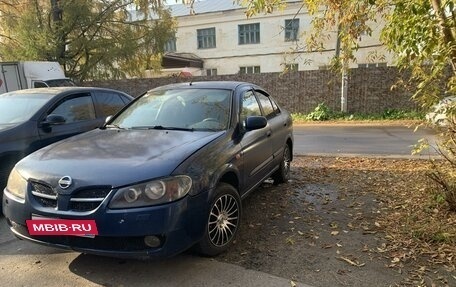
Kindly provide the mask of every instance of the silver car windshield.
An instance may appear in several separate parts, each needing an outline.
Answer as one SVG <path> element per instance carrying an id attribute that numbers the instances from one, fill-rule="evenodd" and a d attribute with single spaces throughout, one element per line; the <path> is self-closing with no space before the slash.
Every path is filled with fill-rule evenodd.
<path id="1" fill-rule="evenodd" d="M 133 129 L 171 129 L 194 130 L 224 130 L 228 128 L 229 124 L 231 109 L 231 91 L 220 89 L 202 89 L 190 88 L 188 89 L 178 89 L 150 91 L 135 102 L 114 119 L 108 126 L 120 128 Z"/>
<path id="2" fill-rule="evenodd" d="M 27 121 L 42 107 L 44 106 L 49 99 L 48 97 L 41 97 L 38 95 L 22 96 L 15 96 L 14 93 L 8 93 L 0 95 L 0 124 L 15 124 Z"/>

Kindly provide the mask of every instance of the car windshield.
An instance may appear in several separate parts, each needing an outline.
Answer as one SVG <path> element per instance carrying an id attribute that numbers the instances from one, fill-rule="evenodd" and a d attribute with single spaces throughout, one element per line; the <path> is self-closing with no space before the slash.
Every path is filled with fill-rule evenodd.
<path id="1" fill-rule="evenodd" d="M 106 127 L 112 127 L 132 129 L 171 129 L 194 130 L 225 130 L 229 125 L 231 101 L 231 91 L 220 89 L 205 89 L 190 88 L 186 89 L 154 90 L 149 92 L 140 98 L 125 110 Z"/>
<path id="2" fill-rule="evenodd" d="M 41 96 L 36 94 L 26 95 L 16 95 L 14 92 L 0 95 L 0 124 L 14 124 L 23 122 L 29 120 L 50 98 L 46 96 Z"/>

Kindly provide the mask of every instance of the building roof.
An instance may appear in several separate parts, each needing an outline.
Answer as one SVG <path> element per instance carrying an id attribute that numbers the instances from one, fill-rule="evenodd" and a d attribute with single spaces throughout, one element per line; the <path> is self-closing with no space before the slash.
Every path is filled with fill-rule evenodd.
<path id="1" fill-rule="evenodd" d="M 198 15 L 199 14 L 212 13 L 221 12 L 240 9 L 244 9 L 246 8 L 238 4 L 236 0 L 195 0 L 193 7 L 193 13 Z M 188 16 L 192 14 L 192 10 L 190 6 L 185 4 L 175 4 L 173 5 L 166 5 L 165 7 L 169 8 L 173 17 L 177 17 Z M 132 21 L 136 21 L 140 19 L 143 14 L 142 12 L 135 10 L 130 10 L 131 18 Z M 156 14 L 152 12 L 149 16 L 152 20 L 157 18 Z M 285 2 L 300 2 L 303 0 L 287 0 Z M 168 2 L 173 2 L 177 0 L 168 0 Z M 180 0 L 176 1 L 181 2 Z"/>
<path id="2" fill-rule="evenodd" d="M 165 5 L 165 7 L 169 9 L 173 17 L 177 17 L 188 16 L 192 14 L 200 14 L 218 12 L 226 11 L 231 10 L 242 9 L 243 7 L 235 3 L 237 1 L 229 0 L 196 0 L 193 5 L 193 13 L 190 5 L 183 4 Z M 143 18 L 144 14 L 140 11 L 134 9 L 129 11 L 132 22 L 139 20 Z M 148 15 L 150 19 L 156 19 L 157 17 L 156 13 L 152 12 Z M 174 0 L 168 0 L 171 1 L 176 1 Z"/>
<path id="3" fill-rule="evenodd" d="M 168 68 L 181 68 L 188 67 L 203 68 L 203 64 L 204 64 L 203 60 L 199 57 L 191 53 L 165 53 L 162 58 L 162 64 L 163 68 L 167 69 Z"/>
<path id="4" fill-rule="evenodd" d="M 196 14 L 219 12 L 231 10 L 242 9 L 243 7 L 239 5 L 233 0 L 209 0 L 201 1 L 195 0 L 193 7 L 193 12 Z M 173 17 L 187 16 L 191 14 L 191 8 L 189 5 L 181 4 L 172 5 L 168 6 L 170 9 Z"/>

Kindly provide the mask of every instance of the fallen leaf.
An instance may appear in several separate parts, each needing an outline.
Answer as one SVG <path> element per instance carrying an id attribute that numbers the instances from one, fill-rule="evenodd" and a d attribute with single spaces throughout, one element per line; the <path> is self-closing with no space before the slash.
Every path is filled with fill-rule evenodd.
<path id="1" fill-rule="evenodd" d="M 350 258 L 342 257 L 335 257 L 338 259 L 346 262 L 353 266 L 360 267 L 364 266 L 366 264 L 364 263 L 359 263 L 349 259 Z"/>

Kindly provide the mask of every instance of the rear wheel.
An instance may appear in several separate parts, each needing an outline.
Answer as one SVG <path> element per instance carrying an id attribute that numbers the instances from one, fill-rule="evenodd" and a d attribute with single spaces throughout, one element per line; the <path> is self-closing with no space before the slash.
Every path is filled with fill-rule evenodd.
<path id="1" fill-rule="evenodd" d="M 286 144 L 284 147 L 283 155 L 279 168 L 272 176 L 273 180 L 274 180 L 274 184 L 278 184 L 288 182 L 288 181 L 290 177 L 291 157 L 292 158 L 290 145 Z"/>
<path id="2" fill-rule="evenodd" d="M 237 190 L 231 185 L 224 183 L 220 183 L 216 189 L 213 201 L 212 201 L 206 225 L 204 237 L 202 239 L 196 246 L 197 250 L 202 254 L 206 256 L 215 256 L 225 251 L 232 243 L 237 233 L 241 217 L 241 201 Z"/>

